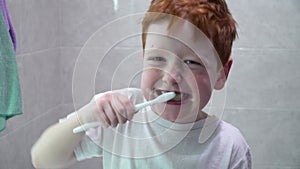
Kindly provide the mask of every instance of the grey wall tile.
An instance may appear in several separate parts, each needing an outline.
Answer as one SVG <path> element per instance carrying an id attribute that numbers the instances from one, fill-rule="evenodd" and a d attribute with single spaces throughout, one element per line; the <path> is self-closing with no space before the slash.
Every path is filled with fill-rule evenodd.
<path id="1" fill-rule="evenodd" d="M 66 47 L 81 47 L 90 36 L 102 26 L 109 21 L 114 18 L 113 3 L 112 1 L 94 1 L 90 0 L 86 1 L 76 0 L 68 1 L 70 0 L 62 0 L 59 2 L 61 9 L 61 25 L 60 30 L 63 37 L 61 40 L 61 46 Z"/>
<path id="2" fill-rule="evenodd" d="M 135 15 L 126 16 L 113 20 L 112 20 L 102 27 L 97 30 L 89 39 L 90 40 L 86 41 L 85 46 L 92 47 L 99 47 L 114 48 L 118 47 L 129 48 L 137 48 L 141 49 L 142 45 L 141 37 L 142 27 L 140 21 L 141 23 L 142 14 L 137 14 Z"/>
<path id="3" fill-rule="evenodd" d="M 22 67 L 19 71 L 21 71 L 21 84 L 25 102 L 24 107 L 26 112 L 27 107 L 28 109 L 33 110 L 30 106 L 34 105 L 38 102 L 39 109 L 45 110 L 57 105 L 57 104 L 61 103 L 60 88 L 61 90 L 60 75 L 61 73 L 59 65 L 60 61 L 60 54 L 58 49 L 51 50 L 42 52 L 38 52 L 23 56 Z"/>
<path id="4" fill-rule="evenodd" d="M 137 13 L 144 12 L 148 6 L 149 2 L 148 0 L 136 1 L 118 1 L 118 9 L 114 10 L 114 5 L 113 1 L 108 1 L 86 0 L 88 1 L 75 0 L 71 1 L 67 0 L 60 1 L 61 11 L 61 33 L 63 37 L 61 46 L 66 47 L 81 47 L 88 39 L 93 34 L 104 26 L 111 25 L 109 32 L 110 35 L 119 34 L 122 30 L 131 29 L 132 24 L 129 24 L 127 20 L 118 25 L 114 24 L 117 20 L 125 20 L 121 18 Z M 103 39 L 110 40 L 109 35 L 106 35 Z M 137 23 L 136 19 L 134 22 Z M 102 43 L 98 45 L 103 45 Z M 137 32 L 140 33 L 140 31 Z"/>
<path id="5" fill-rule="evenodd" d="M 267 165 L 255 165 L 253 168 L 255 167 L 255 169 L 299 169 L 299 166 L 281 166 Z"/>
<path id="6" fill-rule="evenodd" d="M 21 16 L 21 24 L 18 37 L 19 35 L 20 42 L 17 42 L 20 44 L 19 51 L 21 54 L 40 50 L 52 48 L 58 48 L 60 44 L 59 43 L 59 7 L 58 0 L 54 0 L 50 1 L 46 0 L 29 0 L 27 1 L 22 1 Z"/>
<path id="7" fill-rule="evenodd" d="M 60 57 L 58 48 L 53 50 L 48 50 L 41 52 L 32 53 L 27 55 L 17 55 L 19 71 L 20 82 L 22 91 L 23 107 L 23 114 L 12 118 L 8 121 L 7 127 L 1 135 L 9 132 L 18 128 L 32 119 L 37 116 L 41 115 L 45 111 L 60 104 L 62 100 L 61 93 L 60 71 L 59 62 Z"/>
<path id="8" fill-rule="evenodd" d="M 274 168 L 287 167 L 300 167 L 300 163 L 299 159 L 300 153 L 300 126 L 299 122 L 300 116 L 300 109 L 294 110 L 287 110 L 287 111 L 272 109 L 273 110 L 259 109 L 226 109 L 223 118 L 225 121 L 229 122 L 239 128 L 245 137 L 250 146 L 252 153 L 254 166 L 273 166 Z"/>
<path id="9" fill-rule="evenodd" d="M 124 48 L 83 48 L 85 49 L 77 48 L 65 48 L 61 48 L 61 63 L 63 70 L 62 78 L 64 95 L 63 102 L 66 103 L 71 103 L 74 101 L 77 108 L 90 101 L 91 98 L 98 92 L 110 90 L 112 87 L 117 88 L 138 85 L 139 74 L 137 77 L 133 77 L 134 72 L 141 70 L 142 61 L 141 52 L 140 50 Z M 111 85 L 116 84 L 118 85 Z"/>
<path id="10" fill-rule="evenodd" d="M 0 165 L 1 169 L 34 169 L 31 163 L 31 158 L 30 154 L 31 148 L 40 136 L 44 130 L 54 123 L 57 123 L 59 118 L 65 117 L 68 113 L 73 111 L 72 105 L 58 105 L 47 110 L 41 112 L 42 116 L 33 117 L 31 121 L 27 121 L 26 124 L 21 126 L 17 129 L 7 134 L 0 137 L 0 153 L 1 151 Z"/>
<path id="11" fill-rule="evenodd" d="M 6 1 L 8 10 L 13 27 L 15 32 L 17 43 L 17 48 L 16 53 L 19 54 L 21 53 L 22 44 L 19 42 L 23 41 L 21 40 L 22 36 L 21 35 L 22 17 L 22 11 L 23 13 L 22 6 L 22 0 L 8 0 Z"/>
<path id="12" fill-rule="evenodd" d="M 63 47 L 59 50 L 61 50 L 61 54 L 60 63 L 62 71 L 61 77 L 62 87 L 62 94 L 63 100 L 62 98 L 63 103 L 71 103 L 73 102 L 72 95 L 72 85 L 73 73 L 75 68 L 77 57 L 78 59 L 79 53 L 81 48 L 69 47 Z"/>
<path id="13" fill-rule="evenodd" d="M 299 108 L 300 88 L 300 74 L 298 73 L 298 66 L 300 62 L 299 56 L 300 52 L 299 50 L 275 50 L 260 49 L 256 50 L 234 50 L 233 57 L 234 62 L 229 77 L 227 88 L 227 99 L 226 106 L 231 107 L 263 108 L 273 108 L 282 109 Z"/>
<path id="14" fill-rule="evenodd" d="M 116 90 L 117 89 L 129 87 L 140 87 L 140 81 L 141 77 L 143 60 L 142 55 L 142 50 L 133 48 L 132 49 L 126 48 L 127 49 L 121 48 L 114 48 L 106 53 L 98 67 L 97 74 L 95 79 L 96 85 L 96 91 Z M 105 85 L 102 83 L 105 82 Z"/>
<path id="15" fill-rule="evenodd" d="M 98 65 L 101 61 L 103 57 L 105 52 L 103 48 L 83 48 L 81 51 L 81 48 L 63 47 L 65 48 L 61 48 L 61 53 L 63 57 L 61 57 L 61 65 L 63 65 L 63 71 L 62 78 L 64 93 L 63 92 L 64 103 L 73 103 L 76 108 L 78 108 L 89 102 L 95 93 L 95 78 L 97 73 Z"/>
<path id="16" fill-rule="evenodd" d="M 239 1 L 229 0 L 228 5 L 231 9 L 233 15 L 236 19 L 238 23 L 239 40 L 235 45 L 235 47 L 240 48 L 286 48 L 297 49 L 300 43 L 300 39 L 299 35 L 300 31 L 300 9 L 299 11 L 300 2 L 296 0 L 288 0 L 283 2 L 279 0 L 272 1 L 272 3 L 265 1 L 266 2 L 256 1 L 249 1 L 245 0 Z"/>

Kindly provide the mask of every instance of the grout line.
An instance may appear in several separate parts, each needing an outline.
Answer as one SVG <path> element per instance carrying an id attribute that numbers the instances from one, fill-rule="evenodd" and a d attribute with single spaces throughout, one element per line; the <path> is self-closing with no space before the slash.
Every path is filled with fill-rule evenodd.
<path id="1" fill-rule="evenodd" d="M 299 169 L 300 167 L 299 165 L 292 165 L 294 166 L 286 165 L 267 165 L 265 164 L 261 165 L 257 164 L 252 167 L 259 168 L 263 167 L 266 168 L 276 168 L 280 167 L 280 169 Z"/>
<path id="2" fill-rule="evenodd" d="M 265 50 L 263 51 L 268 50 L 266 51 L 277 50 L 275 51 L 279 50 L 292 51 L 300 51 L 299 49 L 293 48 L 283 48 L 273 47 L 259 48 L 244 47 L 233 47 L 232 50 Z"/>
<path id="3" fill-rule="evenodd" d="M 291 108 L 267 108 L 257 107 L 253 108 L 249 107 L 225 107 L 224 110 L 248 110 L 252 111 L 256 110 L 254 111 L 260 110 L 271 111 L 275 111 L 273 110 L 278 111 L 299 111 L 300 114 L 300 106 L 298 109 L 297 107 L 295 108 L 289 109 Z"/>
<path id="4" fill-rule="evenodd" d="M 45 116 L 49 113 L 56 109 L 57 109 L 64 106 L 71 105 L 69 104 L 61 104 L 59 105 L 47 110 L 45 113 L 38 115 L 34 118 L 30 120 L 21 126 L 20 126 L 6 134 L 2 136 L 0 136 L 0 141 L 5 138 L 21 129 L 22 129 L 31 124 L 32 124 L 32 122 L 41 118 Z"/>
<path id="5" fill-rule="evenodd" d="M 27 55 L 37 54 L 40 53 L 50 51 L 56 49 L 60 49 L 60 47 L 57 47 L 53 48 L 49 48 L 41 50 L 38 50 L 33 52 L 21 53 L 17 54 L 17 57 L 23 57 Z"/>

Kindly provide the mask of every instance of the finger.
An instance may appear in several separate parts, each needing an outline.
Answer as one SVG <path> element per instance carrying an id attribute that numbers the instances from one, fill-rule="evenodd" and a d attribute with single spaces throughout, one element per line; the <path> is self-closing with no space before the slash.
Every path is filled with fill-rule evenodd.
<path id="1" fill-rule="evenodd" d="M 104 111 L 101 106 L 98 106 L 98 111 L 95 116 L 97 121 L 102 125 L 102 127 L 106 128 L 110 126 L 110 122 L 108 118 L 104 112 Z"/>
<path id="2" fill-rule="evenodd" d="M 131 100 L 126 97 L 119 97 L 119 99 L 118 97 L 119 101 L 122 105 L 124 109 L 122 112 L 123 112 L 123 115 L 126 119 L 131 120 L 136 111 L 133 104 Z"/>
<path id="3" fill-rule="evenodd" d="M 110 103 L 103 105 L 104 112 L 107 117 L 108 117 L 110 124 L 110 126 L 115 127 L 117 126 L 118 120 L 116 116 L 116 113 L 111 106 L 111 103 Z"/>
<path id="4" fill-rule="evenodd" d="M 121 96 L 114 96 L 112 100 L 112 106 L 116 113 L 117 118 L 119 123 L 122 124 L 124 124 L 127 120 L 126 112 L 126 108 L 122 102 L 119 97 L 123 97 Z"/>

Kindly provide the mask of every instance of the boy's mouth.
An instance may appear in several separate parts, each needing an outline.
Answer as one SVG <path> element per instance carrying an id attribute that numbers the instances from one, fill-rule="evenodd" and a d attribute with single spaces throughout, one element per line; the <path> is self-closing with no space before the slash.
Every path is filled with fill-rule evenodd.
<path id="1" fill-rule="evenodd" d="M 154 93 L 155 97 L 156 97 L 162 94 L 169 92 L 174 92 L 176 94 L 174 98 L 168 101 L 167 100 L 167 104 L 176 105 L 180 105 L 184 103 L 189 97 L 189 94 L 177 91 L 166 90 L 162 90 L 158 89 L 157 90 L 156 89 Z"/>

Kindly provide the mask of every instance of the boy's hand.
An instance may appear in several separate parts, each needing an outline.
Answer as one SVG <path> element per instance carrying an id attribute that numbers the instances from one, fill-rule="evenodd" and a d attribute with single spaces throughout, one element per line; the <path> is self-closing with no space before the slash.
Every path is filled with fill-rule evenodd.
<path id="1" fill-rule="evenodd" d="M 96 100 L 95 100 L 98 110 L 96 113 L 95 111 L 93 116 L 94 116 L 97 121 L 101 123 L 103 127 L 107 127 L 112 126 L 110 127 L 115 127 L 119 124 L 124 124 L 127 120 L 131 120 L 136 112 L 136 111 L 132 102 L 130 99 L 123 95 L 118 93 L 106 93 L 101 97 Z"/>

